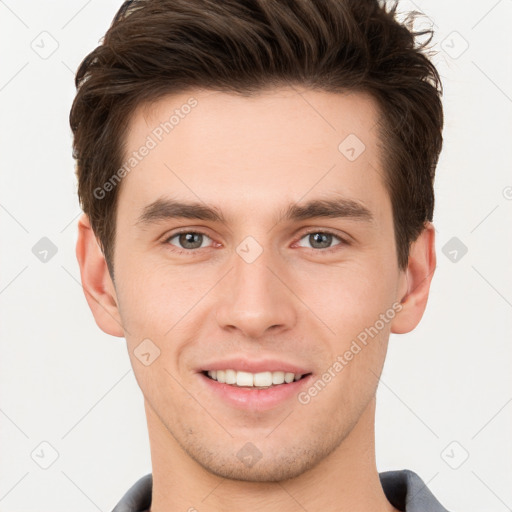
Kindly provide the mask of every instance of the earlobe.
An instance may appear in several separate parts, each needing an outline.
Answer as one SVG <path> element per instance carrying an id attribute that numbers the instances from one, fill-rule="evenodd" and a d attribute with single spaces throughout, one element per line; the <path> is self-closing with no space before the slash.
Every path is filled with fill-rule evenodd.
<path id="1" fill-rule="evenodd" d="M 401 303 L 402 309 L 395 317 L 391 325 L 391 333 L 402 334 L 412 331 L 419 323 L 422 317 L 426 307 L 431 283 L 436 266 L 435 239 L 435 230 L 433 225 L 429 222 L 417 239 L 410 247 L 408 266 L 405 271 L 402 289 L 400 290 L 398 299 Z"/>
<path id="2" fill-rule="evenodd" d="M 82 214 L 78 222 L 78 237 L 76 247 L 76 254 L 80 269 L 82 285 L 85 296 L 97 324 L 105 333 L 115 336 L 124 337 L 124 330 L 122 326 L 114 285 L 108 271 L 106 261 L 92 229 L 87 215 Z"/>

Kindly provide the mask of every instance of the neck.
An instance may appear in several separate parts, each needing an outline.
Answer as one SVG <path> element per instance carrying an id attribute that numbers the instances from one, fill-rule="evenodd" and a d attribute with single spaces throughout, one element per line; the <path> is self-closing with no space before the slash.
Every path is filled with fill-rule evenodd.
<path id="1" fill-rule="evenodd" d="M 386 499 L 380 481 L 375 460 L 375 437 L 374 433 L 375 401 L 374 397 L 369 403 L 356 425 L 334 451 L 322 459 L 318 464 L 294 478 L 280 481 L 262 482 L 235 480 L 220 477 L 212 473 L 189 456 L 164 426 L 149 404 L 145 403 L 150 441 L 153 473 L 153 484 L 151 512 L 175 511 L 216 512 L 231 510 L 257 510 L 263 512 L 280 512 L 284 510 L 329 510 L 339 512 L 359 511 L 364 512 L 379 510 L 383 512 L 398 512 Z"/>

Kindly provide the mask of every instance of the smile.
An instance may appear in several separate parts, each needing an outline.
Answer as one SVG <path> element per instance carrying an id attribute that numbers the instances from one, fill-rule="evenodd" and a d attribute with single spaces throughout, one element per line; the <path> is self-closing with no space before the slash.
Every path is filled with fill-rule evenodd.
<path id="1" fill-rule="evenodd" d="M 211 370 L 203 372 L 210 378 L 218 382 L 239 387 L 247 387 L 259 389 L 265 389 L 279 385 L 292 383 L 301 379 L 308 374 L 296 374 L 291 372 L 277 371 L 266 371 L 254 373 L 230 369 L 224 370 Z"/>

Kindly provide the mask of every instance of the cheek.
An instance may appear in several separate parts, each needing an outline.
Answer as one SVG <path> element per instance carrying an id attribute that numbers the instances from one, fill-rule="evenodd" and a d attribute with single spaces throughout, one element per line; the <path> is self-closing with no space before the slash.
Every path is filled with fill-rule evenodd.
<path id="1" fill-rule="evenodd" d="M 193 313 L 194 307 L 211 288 L 215 282 L 215 276 L 213 272 L 204 268 L 192 270 L 185 266 L 172 266 L 168 263 L 151 261 L 145 262 L 142 258 L 138 259 L 134 256 L 125 259 L 119 267 L 118 277 L 119 285 L 117 290 L 120 308 L 120 314 L 129 337 L 140 338 L 140 336 L 161 339 L 179 322 L 186 316 Z"/>
<path id="2" fill-rule="evenodd" d="M 357 417 L 375 392 L 386 354 L 391 322 L 395 314 L 393 288 L 394 284 L 393 271 L 382 274 L 383 269 L 374 261 L 372 265 L 352 264 L 344 268 L 331 269 L 324 273 L 317 273 L 314 280 L 315 286 L 303 287 L 301 296 L 306 304 L 317 314 L 324 326 L 311 326 L 310 333 L 315 328 L 323 331 L 322 355 L 324 365 L 318 378 L 329 382 L 319 398 L 314 400 L 319 415 L 324 408 L 331 408 L 333 403 L 339 404 L 335 414 L 341 424 L 346 421 L 347 411 L 352 411 L 351 417 Z M 322 389 L 324 384 L 318 383 L 318 389 Z"/>
<path id="3" fill-rule="evenodd" d="M 297 295 L 303 299 L 305 305 L 318 315 L 320 319 L 334 331 L 338 339 L 345 339 L 356 334 L 360 330 L 374 323 L 381 313 L 385 313 L 392 305 L 395 296 L 395 292 L 398 275 L 389 261 L 387 267 L 376 258 L 366 257 L 361 257 L 351 261 L 331 266 L 318 266 L 312 274 L 311 267 L 296 270 L 294 280 L 297 287 Z"/>

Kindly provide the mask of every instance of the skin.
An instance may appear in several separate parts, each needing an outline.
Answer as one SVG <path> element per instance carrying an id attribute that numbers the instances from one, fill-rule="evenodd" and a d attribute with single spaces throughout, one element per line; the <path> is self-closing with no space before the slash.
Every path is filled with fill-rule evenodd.
<path id="1" fill-rule="evenodd" d="M 424 312 L 435 265 L 434 229 L 430 222 L 412 246 L 407 270 L 398 269 L 390 197 L 383 183 L 377 132 L 377 107 L 372 98 L 361 93 L 341 94 L 287 88 L 264 91 L 251 98 L 213 91 L 196 90 L 164 98 L 148 109 L 138 108 L 130 121 L 126 147 L 127 155 L 141 146 L 154 128 L 193 95 L 199 104 L 121 181 L 114 257 L 115 287 L 86 215 L 80 217 L 77 253 L 85 295 L 99 327 L 108 334 L 126 338 L 134 373 L 144 395 L 153 469 L 153 512 L 172 510 L 349 511 L 396 511 L 383 494 L 376 467 L 374 432 L 376 389 L 384 362 L 390 333 L 407 333 L 416 327 Z M 244 411 L 228 405 L 203 386 L 194 370 L 203 363 L 232 356 L 260 359 L 269 356 L 306 366 L 319 378 L 361 333 L 396 303 L 401 303 L 401 311 L 305 406 L 293 398 L 268 411 Z M 374 221 L 351 218 L 313 218 L 300 221 L 275 221 L 288 204 L 333 197 L 353 199 L 368 208 Z M 148 226 L 136 223 L 145 206 L 162 197 L 205 203 L 223 212 L 227 223 L 182 218 L 164 219 Z M 366 148 L 356 160 L 350 162 L 337 147 L 350 134 L 356 134 Z M 133 351 L 147 337 L 160 349 L 160 355 L 149 367 L 141 363 Z M 250 264 L 238 255 L 235 248 L 251 235 L 264 251 Z M 178 227 L 205 234 L 201 248 L 187 249 L 174 234 Z M 236 454 L 248 441 L 255 445 L 263 456 L 252 468 L 242 464 Z M 335 233 L 325 250 L 307 234 L 309 230 Z"/>

